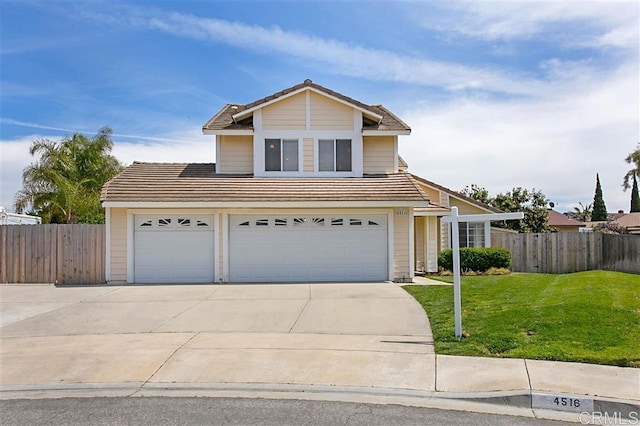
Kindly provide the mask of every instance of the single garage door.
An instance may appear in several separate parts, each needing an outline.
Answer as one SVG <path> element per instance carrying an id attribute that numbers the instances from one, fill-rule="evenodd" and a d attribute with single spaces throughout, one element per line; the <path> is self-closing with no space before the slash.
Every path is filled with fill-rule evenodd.
<path id="1" fill-rule="evenodd" d="M 135 215 L 134 245 L 134 282 L 139 283 L 198 283 L 214 281 L 214 222 L 212 216 L 204 215 Z"/>
<path id="2" fill-rule="evenodd" d="M 288 216 L 232 216 L 230 218 L 230 281 L 235 282 L 262 282 L 383 281 L 388 279 L 387 240 L 387 215 L 310 215 Z"/>

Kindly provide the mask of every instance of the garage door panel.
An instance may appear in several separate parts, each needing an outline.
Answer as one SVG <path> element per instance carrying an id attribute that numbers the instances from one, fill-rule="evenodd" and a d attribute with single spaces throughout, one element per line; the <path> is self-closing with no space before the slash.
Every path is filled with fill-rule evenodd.
<path id="1" fill-rule="evenodd" d="M 230 220 L 230 281 L 240 282 L 279 281 L 351 281 L 386 280 L 388 275 L 387 260 L 387 239 L 386 216 L 382 215 L 330 216 L 232 216 Z M 342 226 L 333 226 L 332 223 L 342 223 Z M 370 219 L 374 224 L 369 225 Z"/>
<path id="2" fill-rule="evenodd" d="M 212 217 L 199 215 L 195 216 L 185 215 L 176 216 L 160 215 L 145 215 L 136 218 L 136 231 L 134 237 L 134 282 L 139 283 L 201 283 L 214 281 L 214 234 Z"/>

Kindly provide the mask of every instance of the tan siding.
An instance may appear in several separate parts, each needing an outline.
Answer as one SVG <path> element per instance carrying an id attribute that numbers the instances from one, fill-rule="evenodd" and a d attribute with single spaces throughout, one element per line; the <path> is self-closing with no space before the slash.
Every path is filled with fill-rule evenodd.
<path id="1" fill-rule="evenodd" d="M 303 143 L 303 172 L 314 172 L 314 142 L 313 138 L 304 138 Z"/>
<path id="2" fill-rule="evenodd" d="M 253 173 L 253 140 L 252 136 L 220 136 L 219 151 L 217 154 L 217 169 L 218 173 L 227 174 L 244 174 Z"/>
<path id="3" fill-rule="evenodd" d="M 110 239 L 110 281 L 122 282 L 126 282 L 127 278 L 127 210 L 123 208 L 111 208 Z"/>
<path id="4" fill-rule="evenodd" d="M 458 215 L 481 214 L 485 214 L 488 212 L 474 205 L 458 199 L 450 197 L 450 207 L 456 206 L 458 209 Z"/>
<path id="5" fill-rule="evenodd" d="M 394 137 L 390 136 L 377 136 L 373 137 L 363 137 L 363 170 L 365 174 L 387 174 L 394 173 Z"/>
<path id="6" fill-rule="evenodd" d="M 439 204 L 440 198 L 440 192 L 432 188 L 422 184 L 421 185 L 418 181 L 418 184 L 423 191 L 427 194 L 428 198 L 434 202 L 434 203 Z"/>
<path id="7" fill-rule="evenodd" d="M 409 243 L 409 214 L 408 209 L 401 209 L 399 210 L 394 210 L 394 279 L 399 281 L 403 279 L 406 280 L 410 279 L 410 266 Z M 397 214 L 400 212 L 404 212 L 407 214 Z"/>
<path id="8" fill-rule="evenodd" d="M 354 121 L 353 108 L 347 106 L 321 95 L 311 92 L 310 106 L 311 118 L 311 130 L 353 130 L 354 126 Z"/>
<path id="9" fill-rule="evenodd" d="M 302 130 L 306 129 L 306 95 L 304 92 L 284 99 L 267 106 L 262 109 L 262 126 L 264 130 Z"/>
<path id="10" fill-rule="evenodd" d="M 426 221 L 425 217 L 416 217 L 415 220 L 415 257 L 416 261 L 415 270 L 418 271 L 424 271 L 426 266 L 425 262 L 426 256 L 425 249 L 426 225 Z"/>

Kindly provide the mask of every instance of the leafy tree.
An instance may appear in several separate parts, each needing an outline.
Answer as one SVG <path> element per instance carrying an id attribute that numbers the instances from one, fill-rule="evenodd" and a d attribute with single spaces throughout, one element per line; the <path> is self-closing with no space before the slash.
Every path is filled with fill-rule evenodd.
<path id="1" fill-rule="evenodd" d="M 492 198 L 490 205 L 506 212 L 524 212 L 524 219 L 519 221 L 508 221 L 503 227 L 521 232 L 530 232 L 534 233 L 545 232 L 550 232 L 553 230 L 547 225 L 548 219 L 547 205 L 548 200 L 541 190 L 528 190 L 519 186 L 504 194 L 499 194 Z"/>
<path id="2" fill-rule="evenodd" d="M 490 198 L 488 190 L 483 187 L 480 187 L 474 184 L 465 187 L 460 193 L 477 201 L 482 202 L 486 204 L 490 204 Z"/>
<path id="3" fill-rule="evenodd" d="M 631 201 L 630 212 L 640 212 L 640 197 L 637 180 L 635 174 L 633 177 L 633 181 L 631 197 Z"/>
<path id="4" fill-rule="evenodd" d="M 627 234 L 629 233 L 628 229 L 621 225 L 615 222 L 603 222 L 593 227 L 593 232 L 599 232 L 609 234 Z"/>
<path id="5" fill-rule="evenodd" d="M 596 178 L 596 186 L 593 204 L 592 219 L 594 221 L 607 221 L 607 211 L 605 203 L 603 197 L 601 186 L 599 179 L 599 175 L 597 173 Z"/>
<path id="6" fill-rule="evenodd" d="M 547 209 L 548 198 L 541 191 L 533 189 L 531 190 L 519 187 L 513 188 L 512 191 L 492 197 L 486 188 L 473 184 L 465 187 L 460 193 L 471 198 L 506 212 L 524 212 L 524 219 L 519 221 L 506 221 L 503 223 L 495 223 L 495 226 L 515 230 L 519 232 L 551 232 L 554 230 L 547 225 L 548 216 Z"/>
<path id="7" fill-rule="evenodd" d="M 629 154 L 625 159 L 626 162 L 635 166 L 628 171 L 625 175 L 623 179 L 623 188 L 625 191 L 631 187 L 630 183 L 633 177 L 640 178 L 640 144 L 638 144 L 636 150 Z"/>
<path id="8" fill-rule="evenodd" d="M 580 221 L 585 222 L 587 222 L 591 220 L 592 210 L 592 204 L 587 204 L 589 205 L 585 206 L 581 203 L 580 202 L 578 207 L 574 207 L 574 214 L 576 218 Z"/>
<path id="9" fill-rule="evenodd" d="M 122 170 L 123 166 L 116 158 L 110 155 L 113 145 L 111 138 L 112 129 L 105 125 L 93 139 L 77 133 L 58 142 L 47 139 L 35 139 L 30 148 L 30 154 L 34 156 L 39 155 L 38 160 L 25 168 L 23 172 L 23 189 L 16 194 L 14 204 L 16 211 L 20 213 L 30 208 L 30 213 L 41 216 L 44 223 L 104 223 L 104 212 L 99 201 L 101 188 L 106 182 Z"/>

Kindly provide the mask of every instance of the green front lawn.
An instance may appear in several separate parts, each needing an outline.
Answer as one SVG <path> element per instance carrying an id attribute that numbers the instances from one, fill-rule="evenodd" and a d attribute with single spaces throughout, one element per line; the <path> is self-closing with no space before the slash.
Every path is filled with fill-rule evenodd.
<path id="1" fill-rule="evenodd" d="M 458 340 L 454 335 L 453 286 L 409 286 L 403 287 L 422 304 L 430 320 L 434 337 L 436 354 L 502 357 L 568 361 L 640 367 L 640 275 L 607 271 L 590 271 L 563 275 L 518 273 L 496 276 L 462 276 L 462 327 L 469 337 Z M 452 277 L 443 277 L 447 282 L 452 282 Z"/>

